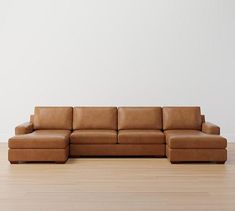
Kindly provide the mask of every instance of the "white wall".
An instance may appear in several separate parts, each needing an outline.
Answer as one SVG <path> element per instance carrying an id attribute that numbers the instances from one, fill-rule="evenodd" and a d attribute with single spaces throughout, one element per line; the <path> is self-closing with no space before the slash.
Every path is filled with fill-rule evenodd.
<path id="1" fill-rule="evenodd" d="M 235 25 L 235 1 L 219 0 L 172 1 L 140 0 L 98 0 L 68 1 L 54 0 L 37 1 L 27 0 L 16 1 L 2 0 L 0 4 L 0 137 L 1 141 L 7 141 L 6 137 L 13 134 L 14 126 L 27 120 L 35 105 L 200 105 L 208 120 L 220 125 L 223 133 L 230 136 L 235 134 Z"/>

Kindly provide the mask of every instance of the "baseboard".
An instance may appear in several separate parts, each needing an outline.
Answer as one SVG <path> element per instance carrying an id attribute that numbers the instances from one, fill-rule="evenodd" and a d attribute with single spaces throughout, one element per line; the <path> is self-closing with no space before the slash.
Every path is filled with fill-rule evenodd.
<path id="1" fill-rule="evenodd" d="M 4 142 L 6 143 L 10 137 L 11 137 L 15 134 L 5 133 L 0 133 L 0 142 Z M 229 142 L 235 142 L 235 133 L 222 133 L 221 135 L 225 137 L 228 141 Z"/>

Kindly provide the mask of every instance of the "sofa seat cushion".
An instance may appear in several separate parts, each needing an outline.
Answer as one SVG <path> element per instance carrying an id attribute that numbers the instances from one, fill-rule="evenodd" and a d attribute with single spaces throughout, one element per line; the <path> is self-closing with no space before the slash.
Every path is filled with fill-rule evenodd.
<path id="1" fill-rule="evenodd" d="M 113 130 L 76 130 L 72 132 L 70 139 L 70 143 L 73 144 L 116 144 L 117 142 L 117 131 Z"/>
<path id="2" fill-rule="evenodd" d="M 159 130 L 120 130 L 118 134 L 118 143 L 121 144 L 164 144 L 165 142 L 165 137 L 163 132 Z"/>
<path id="3" fill-rule="evenodd" d="M 169 131 L 164 131 L 164 132 L 166 136 L 166 142 L 169 147 L 173 149 L 173 148 L 178 149 L 202 149 L 206 148 L 211 149 L 226 148 L 227 144 L 227 140 L 221 136 L 217 135 L 209 135 L 197 130 L 167 130 Z"/>
<path id="4" fill-rule="evenodd" d="M 61 149 L 66 148 L 69 144 L 69 139 L 71 131 L 67 130 L 37 130 L 33 132 L 28 134 L 21 135 L 17 135 L 9 139 L 8 146 L 9 144 L 9 148 L 14 149 Z"/>

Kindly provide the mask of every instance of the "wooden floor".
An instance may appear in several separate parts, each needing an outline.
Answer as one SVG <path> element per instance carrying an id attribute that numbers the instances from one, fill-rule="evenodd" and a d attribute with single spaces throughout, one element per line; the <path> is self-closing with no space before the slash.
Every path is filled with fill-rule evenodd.
<path id="1" fill-rule="evenodd" d="M 166 159 L 152 158 L 93 158 L 71 159 L 65 164 L 22 164 L 10 165 L 7 159 L 7 144 L 0 144 L 0 211 L 17 210 L 17 211 L 56 210 L 85 210 L 107 211 L 116 210 L 126 211 L 131 210 L 159 210 L 163 211 L 168 210 L 173 210 L 186 211 L 193 210 L 197 211 L 210 210 L 216 211 L 235 210 L 235 143 L 228 145 L 228 160 L 225 165 L 217 164 L 170 164 Z"/>

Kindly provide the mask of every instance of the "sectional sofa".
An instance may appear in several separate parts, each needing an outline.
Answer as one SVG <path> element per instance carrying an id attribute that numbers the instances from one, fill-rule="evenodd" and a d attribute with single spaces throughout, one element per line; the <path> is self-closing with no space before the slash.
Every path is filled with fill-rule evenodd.
<path id="1" fill-rule="evenodd" d="M 34 115 L 31 115 L 29 122 L 20 125 L 15 128 L 15 136 L 9 139 L 8 143 L 9 149 L 8 154 L 8 158 L 11 164 L 22 162 L 33 161 L 47 161 L 59 163 L 65 163 L 69 157 L 96 156 L 140 156 L 167 157 L 171 163 L 188 162 L 197 162 L 206 161 L 220 163 L 224 163 L 227 159 L 227 140 L 220 135 L 220 128 L 212 123 L 205 122 L 205 117 L 201 114 L 200 107 L 104 107 L 35 107 Z"/>

